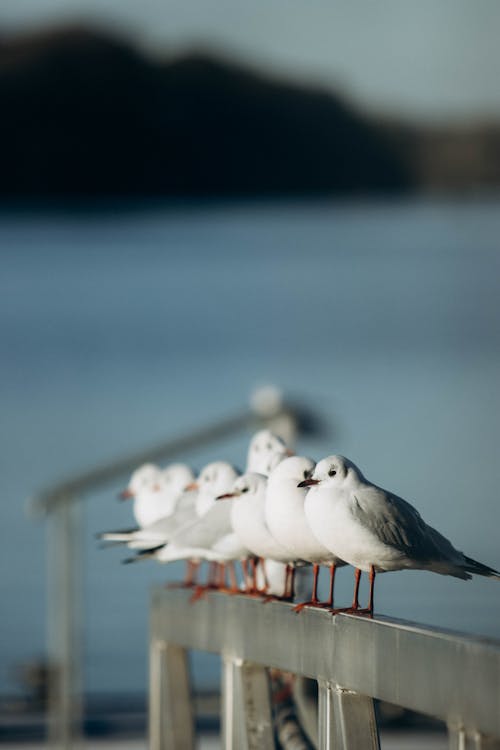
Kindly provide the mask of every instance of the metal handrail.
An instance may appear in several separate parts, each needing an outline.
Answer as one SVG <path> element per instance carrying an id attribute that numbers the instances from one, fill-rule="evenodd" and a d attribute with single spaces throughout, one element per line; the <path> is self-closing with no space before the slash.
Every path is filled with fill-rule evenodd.
<path id="1" fill-rule="evenodd" d="M 451 749 L 496 750 L 500 749 L 500 642 L 377 616 L 371 619 L 347 614 L 332 615 L 322 610 L 307 609 L 297 616 L 289 604 L 274 602 L 266 604 L 252 598 L 213 593 L 191 605 L 189 591 L 154 589 L 151 607 L 150 671 L 150 750 L 191 750 L 194 746 L 186 654 L 190 648 L 222 654 L 223 663 L 223 706 L 222 725 L 224 750 L 270 750 L 274 745 L 266 668 L 272 667 L 318 680 L 319 747 L 338 750 L 379 750 L 379 740 L 373 700 L 380 699 L 443 720 L 448 726 Z"/>
<path id="2" fill-rule="evenodd" d="M 127 475 L 144 462 L 172 460 L 202 446 L 214 443 L 244 430 L 267 426 L 280 432 L 285 432 L 292 441 L 297 431 L 311 430 L 311 425 L 322 427 L 315 416 L 303 407 L 283 402 L 279 389 L 274 389 L 271 399 L 258 404 L 258 392 L 253 395 L 253 405 L 238 414 L 197 429 L 190 434 L 165 441 L 71 476 L 41 491 L 30 501 L 29 510 L 33 518 L 45 518 L 49 520 L 47 553 L 48 625 L 48 649 L 50 661 L 48 715 L 49 741 L 51 746 L 66 750 L 74 746 L 82 732 L 83 715 L 82 654 L 83 589 L 81 555 L 82 538 L 80 500 L 89 494 Z"/>
<path id="3" fill-rule="evenodd" d="M 249 410 L 209 426 L 196 429 L 194 433 L 165 441 L 140 450 L 85 471 L 58 482 L 52 486 L 38 492 L 31 502 L 30 511 L 37 517 L 48 515 L 61 503 L 71 498 L 75 500 L 80 499 L 87 494 L 129 474 L 141 464 L 147 462 L 164 461 L 186 453 L 203 445 L 214 442 L 243 429 L 263 424 L 253 411 Z"/>

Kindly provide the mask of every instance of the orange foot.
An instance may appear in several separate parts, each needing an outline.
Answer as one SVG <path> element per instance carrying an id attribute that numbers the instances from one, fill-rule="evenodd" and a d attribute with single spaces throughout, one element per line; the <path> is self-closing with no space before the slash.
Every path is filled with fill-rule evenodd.
<path id="1" fill-rule="evenodd" d="M 208 589 L 204 586 L 196 586 L 192 595 L 190 598 L 189 602 L 194 603 L 199 600 L 205 597 L 208 591 Z"/>
<path id="2" fill-rule="evenodd" d="M 332 616 L 339 613 L 343 613 L 356 615 L 373 617 L 373 612 L 370 608 L 351 607 L 346 608 L 342 608 L 331 610 Z"/>
<path id="3" fill-rule="evenodd" d="M 266 604 L 273 601 L 293 603 L 293 597 L 287 596 L 270 595 L 262 594 L 263 598 L 263 603 Z"/>

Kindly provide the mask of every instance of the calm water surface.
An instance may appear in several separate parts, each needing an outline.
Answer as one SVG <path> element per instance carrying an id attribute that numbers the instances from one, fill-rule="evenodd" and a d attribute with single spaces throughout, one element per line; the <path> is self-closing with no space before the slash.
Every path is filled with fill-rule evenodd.
<path id="1" fill-rule="evenodd" d="M 43 652 L 45 627 L 43 527 L 26 520 L 25 500 L 37 487 L 78 469 L 239 410 L 254 386 L 271 380 L 319 410 L 336 427 L 331 440 L 302 441 L 298 449 L 316 457 L 338 450 L 355 459 L 368 477 L 414 501 L 424 516 L 470 555 L 500 567 L 499 356 L 500 203 L 493 201 L 454 204 L 441 202 L 358 206 L 321 204 L 159 210 L 124 216 L 55 218 L 3 216 L 0 220 L 1 469 L 2 545 L 1 691 L 13 691 L 12 665 Z M 149 586 L 180 573 L 153 565 L 120 566 L 123 551 L 97 551 L 93 536 L 96 531 L 130 524 L 130 507 L 116 502 L 114 488 L 88 499 L 86 514 L 86 683 L 90 690 L 144 690 L 146 675 L 147 607 Z M 389 615 L 500 637 L 500 585 L 486 579 L 465 583 L 423 573 L 408 572 L 379 577 L 377 610 Z M 246 435 L 239 440 L 189 457 L 197 466 L 219 455 L 243 464 Z M 346 571 L 339 573 L 338 599 L 350 599 L 352 575 Z M 199 676 L 204 683 L 213 680 L 213 661 L 203 658 L 196 663 Z"/>

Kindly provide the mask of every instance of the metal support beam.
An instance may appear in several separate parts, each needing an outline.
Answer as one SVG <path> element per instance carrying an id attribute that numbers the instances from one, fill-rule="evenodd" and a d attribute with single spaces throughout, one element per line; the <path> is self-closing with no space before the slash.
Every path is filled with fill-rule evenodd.
<path id="1" fill-rule="evenodd" d="M 365 750 L 380 750 L 377 722 L 375 716 L 373 698 L 335 686 L 331 691 L 331 699 L 333 710 L 333 744 L 326 747 L 332 747 L 336 750 L 357 750 L 361 748 Z"/>
<path id="2" fill-rule="evenodd" d="M 49 538 L 47 548 L 48 603 L 47 620 L 50 669 L 48 715 L 48 738 L 51 747 L 63 750 L 74 748 L 82 734 L 83 708 L 81 664 L 82 660 L 82 604 L 83 590 L 81 548 L 81 507 L 68 496 L 51 516 L 48 532 Z"/>
<path id="3" fill-rule="evenodd" d="M 462 727 L 458 727 L 448 726 L 449 738 L 449 750 L 500 750 L 500 739 L 489 737 L 475 731 L 468 731 Z"/>
<path id="4" fill-rule="evenodd" d="M 195 743 L 188 661 L 186 649 L 153 639 L 150 649 L 150 690 L 149 723 L 150 750 L 194 750 Z"/>
<path id="5" fill-rule="evenodd" d="M 275 746 L 271 712 L 270 693 L 267 671 L 264 667 L 247 663 L 239 659 L 226 656 L 223 659 L 223 675 L 222 744 L 223 750 L 273 750 Z"/>
<path id="6" fill-rule="evenodd" d="M 318 750 L 334 750 L 335 746 L 334 731 L 334 707 L 333 694 L 335 687 L 332 683 L 325 681 L 318 681 Z"/>
<path id="7" fill-rule="evenodd" d="M 243 720 L 241 700 L 241 681 L 239 675 L 242 664 L 241 660 L 224 655 L 222 662 L 222 714 L 221 719 L 222 745 L 222 750 L 239 750 L 243 747 L 242 740 L 242 728 Z"/>

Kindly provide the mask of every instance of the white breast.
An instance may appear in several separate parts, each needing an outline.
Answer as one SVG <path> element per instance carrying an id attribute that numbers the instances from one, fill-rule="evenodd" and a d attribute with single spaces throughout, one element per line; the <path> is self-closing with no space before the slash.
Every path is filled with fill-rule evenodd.
<path id="1" fill-rule="evenodd" d="M 265 520 L 273 537 L 282 545 L 294 552 L 294 559 L 312 562 L 328 562 L 332 557 L 329 551 L 310 528 L 305 515 L 304 504 L 305 493 L 297 487 L 297 480 L 282 480 L 274 482 L 270 479 L 268 483 L 265 510 Z"/>
<path id="2" fill-rule="evenodd" d="M 330 491 L 319 488 L 314 488 L 308 494 L 305 505 L 305 513 L 309 524 L 314 533 L 323 544 L 334 554 L 355 567 L 368 572 L 373 564 L 378 570 L 388 570 L 405 567 L 404 562 L 405 556 L 397 550 L 383 543 L 372 529 L 362 524 L 353 514 L 348 499 L 344 496 L 339 495 L 339 499 L 333 500 Z"/>
<path id="3" fill-rule="evenodd" d="M 248 497 L 241 496 L 232 501 L 231 521 L 234 530 L 244 545 L 256 556 L 286 562 L 293 559 L 293 554 L 284 548 L 274 539 L 266 525 L 264 512 L 265 502 L 265 497 Z"/>

